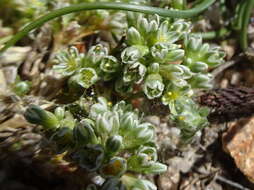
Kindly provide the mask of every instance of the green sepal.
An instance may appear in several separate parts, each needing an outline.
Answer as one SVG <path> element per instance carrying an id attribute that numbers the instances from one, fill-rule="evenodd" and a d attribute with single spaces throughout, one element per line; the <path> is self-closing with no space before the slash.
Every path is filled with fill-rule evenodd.
<path id="1" fill-rule="evenodd" d="M 155 133 L 154 132 L 154 127 L 152 124 L 148 123 L 143 123 L 139 124 L 138 121 L 134 121 L 131 125 L 127 126 L 129 127 L 129 131 L 126 131 L 126 127 L 123 131 L 122 125 L 119 132 L 123 138 L 123 144 L 124 148 L 129 149 L 145 144 L 154 140 Z"/>
<path id="2" fill-rule="evenodd" d="M 107 139 L 105 148 L 106 150 L 105 152 L 111 155 L 113 155 L 117 153 L 122 147 L 123 139 L 120 135 L 113 135 L 115 136 L 111 136 Z"/>
<path id="3" fill-rule="evenodd" d="M 96 136 L 93 128 L 91 124 L 93 122 L 91 121 L 87 121 L 90 119 L 84 119 L 74 127 L 73 132 L 74 139 L 77 146 L 81 146 L 85 145 L 89 143 L 91 144 L 95 144 L 98 143 L 98 140 Z"/>
<path id="4" fill-rule="evenodd" d="M 120 126 L 119 116 L 116 112 L 112 112 L 108 111 L 100 115 L 96 118 L 95 128 L 96 132 L 102 139 L 106 141 L 107 136 L 112 135 L 118 134 L 117 133 Z"/>
<path id="5" fill-rule="evenodd" d="M 179 45 L 174 44 L 162 43 L 156 43 L 151 49 L 151 54 L 155 60 L 156 61 L 160 63 L 164 63 L 177 62 L 182 61 L 184 57 L 184 50 L 182 49 L 180 49 Z"/>
<path id="6" fill-rule="evenodd" d="M 96 120 L 96 119 L 99 115 L 104 113 L 105 112 L 109 110 L 109 105 L 107 100 L 103 97 L 98 97 L 98 103 L 93 104 L 90 109 L 89 118 Z"/>
<path id="7" fill-rule="evenodd" d="M 97 145 L 89 144 L 84 147 L 85 148 L 80 149 L 76 152 L 75 152 L 73 156 L 74 160 L 76 160 L 80 167 L 85 169 L 90 172 L 93 172 L 98 170 L 101 166 L 104 160 L 104 150 L 102 146 L 98 144 Z"/>
<path id="8" fill-rule="evenodd" d="M 127 43 L 130 45 L 144 45 L 144 40 L 143 38 L 137 29 L 133 27 L 130 27 L 127 32 Z"/>
<path id="9" fill-rule="evenodd" d="M 41 125 L 47 130 L 54 130 L 58 127 L 59 123 L 59 121 L 56 116 L 52 113 L 42 109 L 38 106 L 34 105 L 30 105 L 27 109 L 24 114 L 24 116 L 28 122 L 35 124 Z"/>
<path id="10" fill-rule="evenodd" d="M 59 153 L 61 153 L 71 148 L 73 148 L 74 145 L 73 140 L 73 134 L 72 129 L 71 129 L 67 127 L 60 127 L 54 132 L 50 138 L 50 141 L 52 141 L 56 143 L 57 151 Z"/>
<path id="11" fill-rule="evenodd" d="M 212 81 L 212 75 L 210 74 L 204 74 L 198 73 L 200 74 L 197 74 L 190 79 L 189 82 L 193 88 L 197 88 L 208 89 L 212 88 L 211 79 Z"/>

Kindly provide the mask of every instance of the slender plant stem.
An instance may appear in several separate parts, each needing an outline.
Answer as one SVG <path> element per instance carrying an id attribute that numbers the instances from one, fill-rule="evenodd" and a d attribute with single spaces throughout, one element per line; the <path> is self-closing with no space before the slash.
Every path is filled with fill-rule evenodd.
<path id="1" fill-rule="evenodd" d="M 237 30 L 241 30 L 242 27 L 243 17 L 246 7 L 247 3 L 247 1 L 243 1 L 239 3 L 239 9 L 237 13 L 235 14 L 239 15 L 237 17 L 236 25 L 235 23 L 234 29 Z"/>
<path id="2" fill-rule="evenodd" d="M 121 10 L 137 12 L 148 14 L 157 14 L 164 17 L 183 18 L 189 18 L 197 15 L 208 8 L 208 7 L 212 5 L 216 0 L 204 0 L 199 4 L 194 7 L 194 8 L 187 10 L 170 10 L 154 7 L 153 7 L 138 5 L 123 3 L 107 3 L 103 2 L 91 3 L 84 3 L 73 5 L 52 11 L 49 13 L 39 18 L 26 26 L 11 39 L 10 39 L 0 51 L 0 54 L 13 45 L 31 31 L 41 26 L 45 23 L 51 20 L 60 16 L 75 12 L 77 12 L 87 10 L 105 9 L 116 10 Z"/>
<path id="3" fill-rule="evenodd" d="M 242 20 L 242 24 L 240 36 L 240 45 L 242 49 L 242 50 L 246 50 L 248 47 L 248 37 L 247 33 L 248 29 L 248 25 L 250 20 L 251 12 L 254 7 L 254 0 L 248 0 L 248 1 L 246 0 L 247 2 L 244 13 L 243 12 Z"/>
<path id="4" fill-rule="evenodd" d="M 229 35 L 230 35 L 231 31 L 226 28 L 222 28 L 216 31 L 212 31 L 206 32 L 195 33 L 201 35 L 203 39 L 208 40 L 216 39 L 221 38 L 223 38 Z"/>

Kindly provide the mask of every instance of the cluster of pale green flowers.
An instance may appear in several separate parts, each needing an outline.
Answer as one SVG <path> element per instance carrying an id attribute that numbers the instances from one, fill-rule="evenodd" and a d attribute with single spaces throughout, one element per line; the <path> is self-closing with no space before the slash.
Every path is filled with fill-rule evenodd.
<path id="1" fill-rule="evenodd" d="M 122 101 L 112 106 L 105 98 L 99 97 L 97 102 L 90 107 L 88 115 L 77 119 L 66 106 L 66 108 L 60 107 L 56 108 L 54 113 L 46 111 L 35 105 L 30 106 L 24 114 L 27 120 L 32 123 L 41 125 L 52 134 L 50 139 L 60 146 L 61 151 L 67 151 L 72 158 L 80 167 L 85 169 L 89 172 L 95 172 L 102 177 L 105 181 L 102 186 L 104 190 L 121 189 L 155 190 L 156 186 L 149 181 L 137 178 L 133 174 L 157 174 L 166 171 L 167 167 L 157 161 L 157 153 L 154 141 L 155 133 L 153 124 L 142 121 L 139 117 L 137 110 L 133 110 L 131 106 Z M 97 189 L 96 184 L 91 184 L 87 189 Z"/>
<path id="2" fill-rule="evenodd" d="M 208 124 L 206 118 L 208 110 L 198 107 L 192 99 L 196 90 L 204 89 L 208 89 L 212 87 L 211 81 L 212 77 L 207 70 L 223 63 L 224 53 L 216 47 L 211 47 L 208 43 L 203 43 L 201 37 L 191 33 L 191 27 L 190 23 L 180 20 L 163 19 L 158 16 L 146 16 L 142 14 L 129 13 L 127 18 L 128 22 L 128 28 L 126 32 L 126 37 L 125 46 L 120 53 L 113 55 L 108 55 L 109 50 L 101 45 L 94 46 L 85 54 L 79 53 L 74 49 L 59 54 L 58 59 L 59 64 L 54 67 L 63 69 L 61 71 L 64 75 L 71 74 L 69 81 L 74 81 L 86 89 L 98 81 L 112 81 L 115 91 L 122 95 L 132 95 L 140 91 L 144 93 L 149 100 L 160 98 L 162 103 L 169 106 L 171 119 L 176 122 L 178 127 L 182 129 L 183 136 L 188 139 L 194 135 L 199 130 Z M 72 51 L 77 53 L 71 53 Z"/>
<path id="3" fill-rule="evenodd" d="M 72 47 L 65 51 L 60 52 L 56 57 L 56 62 L 59 63 L 55 65 L 54 68 L 65 76 L 70 76 L 69 80 L 69 84 L 70 88 L 81 88 L 79 87 L 87 88 L 91 87 L 95 83 L 100 80 L 107 81 L 112 79 L 116 74 L 116 73 L 120 71 L 120 63 L 115 57 L 108 54 L 108 48 L 103 46 L 99 44 L 90 48 L 90 50 L 86 53 L 79 53 L 77 48 Z"/>
<path id="4" fill-rule="evenodd" d="M 119 91 L 127 89 L 132 91 L 134 85 L 140 85 L 148 99 L 161 98 L 162 103 L 169 106 L 171 112 L 170 116 L 182 130 L 183 138 L 188 139 L 207 124 L 206 116 L 208 112 L 205 108 L 200 108 L 193 102 L 192 97 L 195 91 L 201 89 L 207 89 L 212 87 L 211 81 L 213 77 L 208 73 L 208 69 L 219 65 L 223 63 L 224 53 L 216 47 L 210 47 L 208 43 L 203 43 L 201 37 L 192 34 L 190 24 L 182 20 L 172 21 L 165 19 L 161 19 L 157 16 L 150 16 L 146 18 L 142 15 L 131 14 L 128 20 L 129 26 L 127 33 L 127 46 L 123 51 L 121 55 L 122 61 L 124 65 L 123 74 L 118 89 Z M 125 89 L 120 87 L 125 85 Z"/>

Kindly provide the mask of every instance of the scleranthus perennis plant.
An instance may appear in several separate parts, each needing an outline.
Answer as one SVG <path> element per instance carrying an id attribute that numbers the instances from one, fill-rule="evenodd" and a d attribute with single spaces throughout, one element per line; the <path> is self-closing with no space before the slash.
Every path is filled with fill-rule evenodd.
<path id="1" fill-rule="evenodd" d="M 192 99 L 194 94 L 197 90 L 208 89 L 212 87 L 211 81 L 212 77 L 207 70 L 223 63 L 224 53 L 217 47 L 211 47 L 208 43 L 203 43 L 201 37 L 191 33 L 191 24 L 183 20 L 173 20 L 161 18 L 157 15 L 151 16 L 129 13 L 128 20 L 129 27 L 126 32 L 126 46 L 120 53 L 112 55 L 108 55 L 108 49 L 100 45 L 91 47 L 85 57 L 83 53 L 76 52 L 68 58 L 68 54 L 62 53 L 66 56 L 58 56 L 58 62 L 61 64 L 54 67 L 59 68 L 65 68 L 62 71 L 65 75 L 70 69 L 72 77 L 68 80 L 78 82 L 83 88 L 87 88 L 99 81 L 110 81 L 115 86 L 115 90 L 123 96 L 131 96 L 142 91 L 149 100 L 160 98 L 163 105 L 168 105 L 171 113 L 170 117 L 182 131 L 182 135 L 186 140 L 190 139 L 199 130 L 208 124 L 206 118 L 208 111 L 197 106 Z M 89 85 L 81 85 L 83 82 Z M 189 115 L 184 117 L 181 115 Z"/>
<path id="2" fill-rule="evenodd" d="M 137 110 L 132 110 L 131 106 L 122 101 L 112 106 L 104 98 L 100 97 L 97 102 L 90 107 L 89 116 L 81 119 L 76 118 L 67 110 L 60 107 L 56 108 L 55 113 L 48 112 L 35 105 L 30 106 L 25 113 L 25 117 L 29 122 L 42 125 L 51 135 L 51 140 L 56 142 L 58 146 L 68 152 L 70 156 L 80 167 L 85 169 L 89 172 L 96 172 L 106 180 L 102 187 L 109 190 L 117 187 L 120 182 L 127 189 L 139 188 L 144 190 L 157 189 L 151 182 L 126 175 L 130 172 L 145 174 L 157 174 L 166 171 L 166 166 L 158 162 L 156 148 L 154 142 L 155 133 L 154 128 L 150 123 L 144 122 L 140 119 Z M 115 180 L 120 181 L 117 184 Z M 90 188 L 95 187 L 90 185 Z"/>
<path id="3" fill-rule="evenodd" d="M 86 0 L 93 3 L 84 3 L 67 6 L 53 11 L 26 26 L 5 45 L 0 51 L 4 51 L 33 29 L 54 18 L 83 10 L 97 10 L 88 14 L 71 14 L 60 22 L 55 22 L 57 28 L 52 27 L 56 38 L 61 33 L 65 44 L 86 40 L 87 35 L 94 34 L 105 29 L 113 33 L 108 39 L 110 46 L 104 47 L 97 37 L 95 46 L 85 46 L 89 51 L 80 51 L 74 47 L 64 50 L 57 54 L 55 61 L 54 69 L 60 72 L 67 79 L 69 88 L 68 95 L 76 97 L 75 88 L 79 92 L 89 88 L 94 92 L 91 96 L 101 96 L 100 91 L 115 100 L 124 99 L 133 103 L 133 96 L 146 102 L 159 101 L 168 107 L 170 111 L 169 118 L 181 129 L 183 140 L 190 140 L 196 132 L 208 124 L 206 117 L 209 110 L 199 107 L 192 99 L 197 90 L 210 88 L 212 76 L 207 72 L 209 68 L 215 67 L 223 62 L 223 53 L 207 44 L 203 43 L 201 37 L 191 34 L 191 23 L 175 18 L 188 18 L 196 15 L 214 2 L 214 0 L 205 0 L 190 10 L 183 10 L 165 9 L 134 4 L 107 2 L 95 2 L 91 0 Z M 50 140 L 57 145 L 57 150 L 61 152 L 65 151 L 71 160 L 88 172 L 96 173 L 106 180 L 99 188 L 93 183 L 87 189 L 156 189 L 155 185 L 148 181 L 136 178 L 133 174 L 150 174 L 163 172 L 167 167 L 157 161 L 156 148 L 153 141 L 154 137 L 154 127 L 149 123 L 143 122 L 139 114 L 123 102 L 118 103 L 112 107 L 104 98 L 99 98 L 99 103 L 92 105 L 90 109 L 74 114 L 72 109 L 67 105 L 56 109 L 54 113 L 46 111 L 36 106 L 32 106 L 26 111 L 25 116 L 31 123 L 39 124 L 44 127 L 46 134 L 50 134 Z M 65 31 L 73 20 L 75 25 L 69 31 L 77 34 L 77 39 Z M 22 83 L 18 87 L 21 95 L 29 92 Z M 125 18 L 127 12 L 117 12 L 120 10 L 139 12 L 152 15 L 135 14 L 131 13 Z M 90 29 L 85 19 L 89 15 L 93 15 Z M 184 9 L 185 5 L 175 4 L 174 8 Z M 117 19 L 109 19 L 115 12 L 119 13 Z M 67 0 L 68 3 L 79 3 L 79 0 Z M 53 53 L 61 46 L 53 45 Z M 96 9 L 112 9 L 112 11 L 98 10 Z M 117 47 L 115 45 L 112 41 L 118 42 Z M 66 93 L 65 89 L 58 94 Z M 113 29 L 121 29 L 114 33 Z"/>

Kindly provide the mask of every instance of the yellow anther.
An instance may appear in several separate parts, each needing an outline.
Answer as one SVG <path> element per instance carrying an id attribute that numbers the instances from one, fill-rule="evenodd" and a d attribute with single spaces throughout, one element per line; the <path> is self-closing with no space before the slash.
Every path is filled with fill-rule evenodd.
<path id="1" fill-rule="evenodd" d="M 179 116 L 178 119 L 182 121 L 186 119 L 185 118 L 184 116 Z"/>
<path id="2" fill-rule="evenodd" d="M 166 42 L 167 38 L 166 40 L 165 36 L 161 35 L 159 38 L 159 42 Z"/>
<path id="3" fill-rule="evenodd" d="M 148 156 L 148 161 L 151 161 L 152 159 L 152 157 L 150 156 Z"/>

